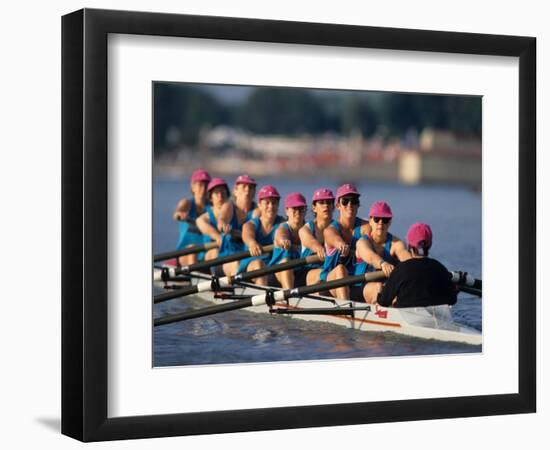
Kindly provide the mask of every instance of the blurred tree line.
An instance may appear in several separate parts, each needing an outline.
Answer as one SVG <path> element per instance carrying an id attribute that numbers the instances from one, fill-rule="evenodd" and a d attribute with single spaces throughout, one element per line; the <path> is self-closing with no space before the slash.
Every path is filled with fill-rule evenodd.
<path id="1" fill-rule="evenodd" d="M 442 95 L 355 92 L 347 91 L 315 90 L 295 88 L 261 87 L 252 90 L 250 95 L 241 102 L 231 103 L 221 101 L 207 91 L 184 84 L 154 83 L 154 146 L 159 151 L 171 150 L 182 145 L 193 146 L 197 143 L 201 129 L 224 124 L 260 134 L 281 134 L 293 136 L 306 133 L 314 135 L 329 132 L 344 134 L 359 131 L 367 138 L 379 132 L 389 136 L 402 136 L 411 129 L 421 132 L 425 127 L 449 130 L 461 135 L 481 136 L 481 99 L 477 97 Z"/>

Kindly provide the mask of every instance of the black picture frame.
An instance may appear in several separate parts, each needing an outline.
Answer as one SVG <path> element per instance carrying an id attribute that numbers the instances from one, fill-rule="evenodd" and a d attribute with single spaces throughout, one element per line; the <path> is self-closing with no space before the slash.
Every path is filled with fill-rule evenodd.
<path id="1" fill-rule="evenodd" d="M 84 9 L 62 17 L 62 433 L 83 441 L 92 441 L 339 425 L 404 421 L 536 412 L 536 59 L 536 38 L 526 37 L 263 20 Z M 107 414 L 108 386 L 107 330 L 108 218 L 107 147 L 107 38 L 109 33 L 352 47 L 519 57 L 519 223 L 505 226 L 517 226 L 521 241 L 519 252 L 519 382 L 518 393 L 478 396 L 289 407 L 109 418 Z"/>

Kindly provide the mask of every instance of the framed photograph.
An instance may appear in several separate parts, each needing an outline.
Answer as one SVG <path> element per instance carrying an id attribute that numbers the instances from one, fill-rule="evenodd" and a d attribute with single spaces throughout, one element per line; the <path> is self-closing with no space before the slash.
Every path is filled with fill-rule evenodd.
<path id="1" fill-rule="evenodd" d="M 63 177 L 62 304 L 62 433 L 83 441 L 203 434 L 534 412 L 536 407 L 535 72 L 535 38 L 231 18 L 81 9 L 62 18 L 62 173 Z M 449 291 L 407 305 L 404 291 L 391 291 L 392 282 L 409 264 L 428 261 L 441 265 Z"/>

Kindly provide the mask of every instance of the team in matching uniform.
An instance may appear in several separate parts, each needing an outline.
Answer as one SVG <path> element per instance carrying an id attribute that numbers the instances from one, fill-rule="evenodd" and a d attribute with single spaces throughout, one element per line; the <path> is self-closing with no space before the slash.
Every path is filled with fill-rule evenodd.
<path id="1" fill-rule="evenodd" d="M 456 303 L 456 290 L 445 267 L 428 255 L 433 239 L 430 227 L 422 223 L 414 224 L 407 233 L 407 244 L 389 231 L 393 217 L 391 207 L 383 200 L 371 204 L 368 220 L 357 217 L 360 201 L 360 193 L 352 183 L 344 184 L 337 189 L 336 196 L 326 187 L 316 189 L 311 198 L 311 208 L 314 218 L 306 223 L 307 200 L 301 193 L 295 192 L 286 196 L 283 204 L 286 219 L 279 215 L 280 194 L 273 185 L 264 185 L 257 193 L 257 205 L 254 201 L 257 184 L 249 175 L 240 175 L 235 182 L 232 195 L 226 181 L 221 178 L 212 178 L 205 170 L 199 169 L 191 175 L 191 191 L 193 198 L 180 200 L 172 217 L 181 224 L 177 249 L 213 241 L 219 245 L 204 254 L 181 256 L 178 263 L 190 264 L 200 259 L 210 259 L 237 252 L 249 251 L 251 256 L 216 268 L 218 274 L 232 275 L 278 264 L 309 255 L 317 255 L 320 262 L 278 272 L 273 276 L 257 277 L 254 282 L 261 285 L 277 284 L 286 289 L 305 284 L 309 285 L 382 269 L 387 278 L 386 283 L 376 282 L 341 287 L 329 291 L 333 297 L 397 307 Z M 263 246 L 274 245 L 273 252 L 264 252 Z"/>

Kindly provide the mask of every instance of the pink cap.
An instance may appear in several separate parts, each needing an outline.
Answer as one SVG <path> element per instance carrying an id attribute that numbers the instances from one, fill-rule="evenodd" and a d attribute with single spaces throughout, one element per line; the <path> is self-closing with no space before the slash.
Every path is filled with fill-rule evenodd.
<path id="1" fill-rule="evenodd" d="M 318 188 L 313 194 L 312 199 L 312 203 L 319 200 L 334 200 L 334 196 L 333 192 L 329 189 L 325 188 Z"/>
<path id="2" fill-rule="evenodd" d="M 246 174 L 242 174 L 244 175 L 241 175 L 236 179 L 235 184 L 247 184 L 256 186 L 257 184 L 255 180 L 248 175 Z"/>
<path id="3" fill-rule="evenodd" d="M 390 207 L 386 202 L 382 201 L 378 201 L 378 202 L 373 203 L 370 209 L 369 214 L 370 217 L 391 218 L 393 217 L 393 215 Z"/>
<path id="4" fill-rule="evenodd" d="M 268 198 L 280 198 L 280 195 L 275 187 L 271 185 L 267 185 L 262 187 L 258 193 L 258 201 Z"/>
<path id="5" fill-rule="evenodd" d="M 191 178 L 191 182 L 202 182 L 200 181 L 210 182 L 211 178 L 209 174 L 206 170 L 202 169 L 197 169 L 192 173 Z"/>
<path id="6" fill-rule="evenodd" d="M 229 191 L 228 186 L 225 180 L 221 178 L 213 178 L 209 183 L 207 189 L 209 191 L 219 186 L 225 186 Z"/>
<path id="7" fill-rule="evenodd" d="M 432 236 L 432 231 L 429 225 L 422 223 L 414 223 L 409 229 L 406 236 L 407 241 L 409 246 L 413 247 L 418 248 L 420 243 L 423 242 L 425 243 L 424 248 L 427 249 L 431 248 L 433 235 Z"/>
<path id="8" fill-rule="evenodd" d="M 307 206 L 307 202 L 305 198 L 301 193 L 295 192 L 286 196 L 284 204 L 284 207 L 287 208 L 300 207 Z"/>
<path id="9" fill-rule="evenodd" d="M 338 200 L 342 197 L 346 195 L 355 195 L 360 196 L 360 194 L 354 184 L 347 183 L 340 186 L 337 190 L 336 195 L 336 199 Z"/>

